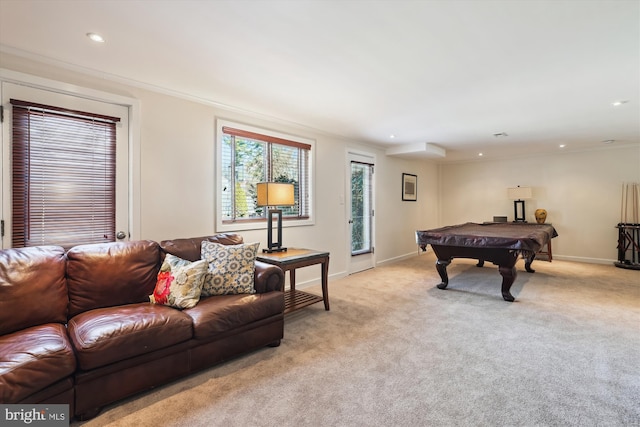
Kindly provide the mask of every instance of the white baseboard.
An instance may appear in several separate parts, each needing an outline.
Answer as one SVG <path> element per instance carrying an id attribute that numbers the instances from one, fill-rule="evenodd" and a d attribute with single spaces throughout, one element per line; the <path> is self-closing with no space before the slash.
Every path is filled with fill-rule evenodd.
<path id="1" fill-rule="evenodd" d="M 564 255 L 558 255 L 554 254 L 553 259 L 568 261 L 587 263 L 598 264 L 608 264 L 613 265 L 616 260 L 610 259 L 593 258 L 585 257 L 568 256 Z"/>
<path id="2" fill-rule="evenodd" d="M 425 254 L 428 252 L 426 251 L 422 252 L 422 250 L 418 248 L 417 252 L 413 252 L 399 256 L 391 258 L 376 262 L 376 267 L 395 262 L 421 255 L 421 254 Z"/>

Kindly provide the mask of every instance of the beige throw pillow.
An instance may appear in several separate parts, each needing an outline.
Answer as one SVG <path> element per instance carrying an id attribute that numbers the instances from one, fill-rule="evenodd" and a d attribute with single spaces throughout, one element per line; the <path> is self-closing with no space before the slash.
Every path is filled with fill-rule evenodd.
<path id="1" fill-rule="evenodd" d="M 204 260 L 192 262 L 180 258 L 170 254 L 167 254 L 158 274 L 156 286 L 153 294 L 149 296 L 151 303 L 160 304 L 182 309 L 194 307 L 198 303 L 201 293 L 204 278 L 209 264 Z"/>
<path id="2" fill-rule="evenodd" d="M 208 270 L 205 276 L 202 291 L 202 296 L 237 294 L 250 294 L 255 293 L 254 280 L 255 261 L 259 243 L 253 243 L 233 245 L 225 245 L 203 240 L 201 248 L 201 258 L 208 263 Z"/>

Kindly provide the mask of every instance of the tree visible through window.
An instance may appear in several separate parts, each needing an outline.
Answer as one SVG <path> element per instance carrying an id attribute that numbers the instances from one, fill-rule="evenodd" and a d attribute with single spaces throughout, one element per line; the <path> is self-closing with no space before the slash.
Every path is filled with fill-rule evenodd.
<path id="1" fill-rule="evenodd" d="M 116 124 L 121 119 L 27 102 L 12 99 L 12 244 L 14 248 L 41 245 L 58 245 L 66 247 L 82 244 L 115 241 Z"/>
<path id="2" fill-rule="evenodd" d="M 266 219 L 266 209 L 257 206 L 256 184 L 264 181 L 294 183 L 295 205 L 282 208 L 284 218 L 304 219 L 309 217 L 309 173 L 310 145 L 298 142 L 228 127 L 223 127 L 221 154 L 222 160 L 222 222 L 257 221 Z"/>
<path id="3" fill-rule="evenodd" d="M 372 192 L 372 181 L 373 165 L 369 164 L 351 161 L 351 207 L 352 235 L 351 239 L 352 245 L 351 249 L 352 255 L 356 255 L 371 252 L 372 248 L 371 236 L 372 222 L 372 208 L 371 204 Z"/>

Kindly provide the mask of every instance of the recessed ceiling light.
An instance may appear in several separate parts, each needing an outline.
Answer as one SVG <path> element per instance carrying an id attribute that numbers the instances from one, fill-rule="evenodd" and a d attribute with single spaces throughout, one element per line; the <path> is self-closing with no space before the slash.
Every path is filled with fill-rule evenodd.
<path id="1" fill-rule="evenodd" d="M 566 146 L 566 144 L 561 144 L 560 143 L 559 148 L 565 148 Z"/>
<path id="2" fill-rule="evenodd" d="M 392 133 L 389 137 L 390 139 L 394 139 L 395 137 L 394 133 L 393 135 Z"/>
<path id="3" fill-rule="evenodd" d="M 105 39 L 100 35 L 96 33 L 90 33 L 92 32 L 88 33 L 85 35 L 93 41 L 99 43 L 104 43 L 105 41 Z"/>
<path id="4" fill-rule="evenodd" d="M 481 151 L 479 154 L 478 152 L 478 156 L 481 156 L 479 157 L 483 156 L 483 154 Z"/>
<path id="5" fill-rule="evenodd" d="M 611 104 L 614 106 L 620 106 L 629 102 L 628 100 L 617 100 L 619 101 L 615 101 Z"/>

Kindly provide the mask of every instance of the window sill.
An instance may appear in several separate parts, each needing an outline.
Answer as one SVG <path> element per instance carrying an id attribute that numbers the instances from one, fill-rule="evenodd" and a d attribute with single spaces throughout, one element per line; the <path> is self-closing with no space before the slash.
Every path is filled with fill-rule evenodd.
<path id="1" fill-rule="evenodd" d="M 231 232 L 251 230 L 258 230 L 267 229 L 267 224 L 266 220 L 243 220 L 245 221 L 227 222 L 218 221 L 216 224 L 216 232 Z M 283 228 L 314 225 L 315 221 L 311 218 L 299 219 L 294 220 L 284 219 L 282 225 Z"/>

